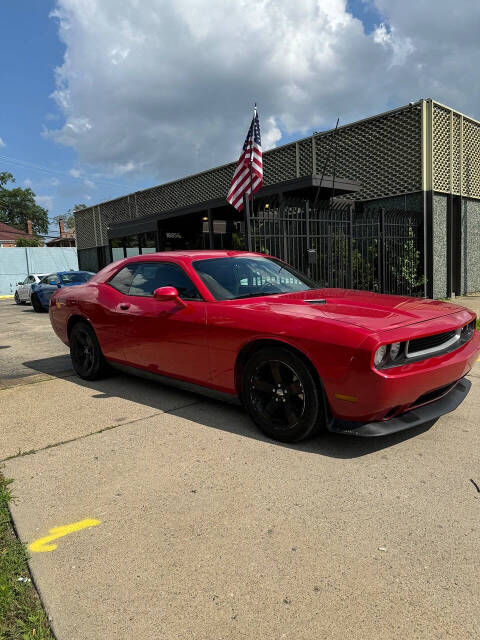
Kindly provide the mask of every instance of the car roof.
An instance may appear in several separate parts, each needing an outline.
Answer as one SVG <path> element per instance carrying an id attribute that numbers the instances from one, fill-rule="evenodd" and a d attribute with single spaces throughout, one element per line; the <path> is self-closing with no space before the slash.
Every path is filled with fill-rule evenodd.
<path id="1" fill-rule="evenodd" d="M 244 251 L 220 250 L 180 250 L 176 251 L 164 251 L 141 255 L 133 256 L 125 259 L 125 263 L 130 262 L 150 260 L 157 258 L 166 259 L 171 259 L 180 260 L 186 262 L 192 262 L 196 260 L 203 259 L 223 258 L 232 257 L 263 257 L 264 254 Z"/>
<path id="2" fill-rule="evenodd" d="M 65 271 L 60 271 L 56 272 L 58 276 L 59 275 L 63 275 L 66 274 L 66 275 L 74 273 L 94 273 L 89 271 L 83 270 L 63 270 Z"/>
<path id="3" fill-rule="evenodd" d="M 251 257 L 269 257 L 264 254 L 244 251 L 213 250 L 179 250 L 177 251 L 163 251 L 147 254 L 132 256 L 118 260 L 108 264 L 101 270 L 92 277 L 89 281 L 92 285 L 98 282 L 106 282 L 115 273 L 129 264 L 143 262 L 151 262 L 157 260 L 166 261 L 171 260 L 188 265 L 197 260 L 220 258 Z"/>

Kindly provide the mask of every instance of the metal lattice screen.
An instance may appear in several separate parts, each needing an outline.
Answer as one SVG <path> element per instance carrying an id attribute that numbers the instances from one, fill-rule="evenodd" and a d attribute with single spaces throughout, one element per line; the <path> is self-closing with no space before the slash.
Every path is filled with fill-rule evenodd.
<path id="1" fill-rule="evenodd" d="M 316 136 L 316 173 L 321 175 L 325 168 L 326 175 L 336 174 L 359 182 L 362 190 L 352 197 L 361 200 L 369 200 L 393 195 L 420 191 L 422 187 L 421 122 L 421 106 L 416 104 L 402 110 L 398 110 L 380 117 L 353 124 L 326 135 Z"/>
<path id="2" fill-rule="evenodd" d="M 369 199 L 421 190 L 421 109 L 420 102 L 395 111 L 339 128 L 336 133 L 330 132 L 320 134 L 265 152 L 264 157 L 264 186 L 276 184 L 293 178 L 325 172 L 330 175 L 334 173 L 334 155 L 333 146 L 337 146 L 337 160 L 336 175 L 361 182 L 362 190 L 355 198 Z M 161 185 L 83 210 L 76 215 L 77 240 L 79 249 L 106 244 L 108 225 L 197 204 L 226 196 L 235 167 L 235 162 L 191 176 Z M 329 162 L 324 163 L 329 153 Z"/>
<path id="3" fill-rule="evenodd" d="M 443 105 L 434 102 L 432 120 L 432 156 L 433 190 L 440 192 L 476 198 L 480 198 L 480 123 L 457 112 Z"/>

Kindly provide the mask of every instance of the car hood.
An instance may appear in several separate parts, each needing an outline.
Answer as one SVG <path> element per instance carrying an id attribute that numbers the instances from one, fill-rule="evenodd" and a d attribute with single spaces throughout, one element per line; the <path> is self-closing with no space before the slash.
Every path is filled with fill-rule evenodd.
<path id="1" fill-rule="evenodd" d="M 295 309 L 288 309 L 289 312 L 298 313 L 304 315 L 308 307 L 308 316 L 316 315 L 368 329 L 374 331 L 396 328 L 430 320 L 458 312 L 462 308 L 457 305 L 437 300 L 387 295 L 362 291 L 328 288 L 273 296 L 269 297 L 272 303 L 279 306 L 292 305 Z M 313 300 L 326 302 L 307 302 Z M 262 301 L 268 301 L 266 297 Z"/>

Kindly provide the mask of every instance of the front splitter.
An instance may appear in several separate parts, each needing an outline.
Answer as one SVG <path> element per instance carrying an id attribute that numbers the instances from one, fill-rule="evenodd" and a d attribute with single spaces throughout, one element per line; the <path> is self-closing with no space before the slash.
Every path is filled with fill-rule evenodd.
<path id="1" fill-rule="evenodd" d="M 446 395 L 433 402 L 411 410 L 401 415 L 386 421 L 363 423 L 335 420 L 327 427 L 330 432 L 363 437 L 377 437 L 395 433 L 423 425 L 444 415 L 455 410 L 464 400 L 471 388 L 471 382 L 463 377 Z"/>

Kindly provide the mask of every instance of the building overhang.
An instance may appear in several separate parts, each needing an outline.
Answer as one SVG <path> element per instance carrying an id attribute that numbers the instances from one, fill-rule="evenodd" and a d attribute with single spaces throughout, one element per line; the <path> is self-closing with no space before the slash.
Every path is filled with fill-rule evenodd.
<path id="1" fill-rule="evenodd" d="M 262 187 L 255 195 L 255 199 L 262 199 L 275 196 L 298 197 L 318 196 L 318 200 L 325 200 L 333 195 L 340 196 L 360 192 L 360 183 L 346 178 L 329 176 L 309 175 Z M 108 227 L 108 240 L 126 235 L 155 231 L 159 220 L 165 220 L 205 212 L 216 209 L 230 207 L 227 203 L 225 198 L 217 198 L 186 207 L 178 208 L 169 211 L 156 213 L 127 221 L 116 223 L 110 223 Z"/>

